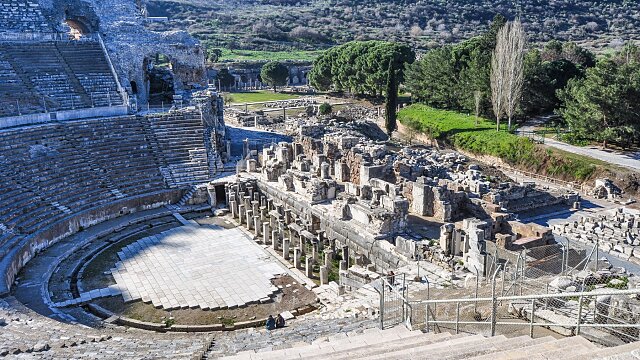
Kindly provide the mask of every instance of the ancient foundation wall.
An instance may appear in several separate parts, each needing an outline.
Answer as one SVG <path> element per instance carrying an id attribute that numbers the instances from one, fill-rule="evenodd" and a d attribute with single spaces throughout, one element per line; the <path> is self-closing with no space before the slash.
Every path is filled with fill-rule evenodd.
<path id="1" fill-rule="evenodd" d="M 353 226 L 333 216 L 328 216 L 324 213 L 316 209 L 309 203 L 296 200 L 295 198 L 265 182 L 259 181 L 257 183 L 260 191 L 275 202 L 286 206 L 304 218 L 309 217 L 312 215 L 320 219 L 320 229 L 325 231 L 325 236 L 329 239 L 334 240 L 339 244 L 348 246 L 350 254 L 363 256 L 379 270 L 394 269 L 404 265 L 405 261 L 394 251 L 395 246 L 384 239 L 378 239 L 361 231 L 357 231 Z"/>
<path id="2" fill-rule="evenodd" d="M 4 274 L 0 279 L 0 296 L 8 293 L 17 274 L 28 262 L 42 250 L 54 244 L 61 239 L 81 231 L 86 228 L 108 220 L 139 211 L 152 209 L 178 202 L 184 194 L 184 190 L 169 190 L 125 199 L 121 201 L 116 201 L 103 206 L 72 215 L 40 231 L 25 238 L 3 257 L 0 263 L 0 274 Z"/>

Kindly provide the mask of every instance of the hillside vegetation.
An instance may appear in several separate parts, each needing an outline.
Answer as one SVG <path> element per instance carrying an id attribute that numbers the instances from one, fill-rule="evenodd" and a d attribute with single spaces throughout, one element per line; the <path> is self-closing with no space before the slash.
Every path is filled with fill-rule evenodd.
<path id="1" fill-rule="evenodd" d="M 285 51 L 292 50 L 315 50 L 354 40 L 384 40 L 406 42 L 418 49 L 428 49 L 442 44 L 453 43 L 475 36 L 486 27 L 497 12 L 511 18 L 520 13 L 526 30 L 533 42 L 543 42 L 553 39 L 583 43 L 599 47 L 614 46 L 628 40 L 640 40 L 640 8 L 635 0 L 592 1 L 588 0 L 523 0 L 515 4 L 508 0 L 265 0 L 150 0 L 147 5 L 151 16 L 167 16 L 172 20 L 167 23 L 152 23 L 150 27 L 161 30 L 185 29 L 206 42 L 207 46 L 228 49 Z"/>
<path id="2" fill-rule="evenodd" d="M 600 161 L 590 158 L 568 153 L 536 144 L 528 139 L 504 131 L 496 132 L 495 123 L 480 117 L 476 126 L 475 116 L 470 116 L 451 111 L 434 109 L 425 105 L 415 104 L 401 110 L 398 114 L 398 118 L 401 123 L 411 129 L 425 134 L 431 138 L 447 145 L 478 155 L 486 155 L 496 157 L 517 168 L 569 181 L 586 181 L 607 170 L 607 165 Z"/>

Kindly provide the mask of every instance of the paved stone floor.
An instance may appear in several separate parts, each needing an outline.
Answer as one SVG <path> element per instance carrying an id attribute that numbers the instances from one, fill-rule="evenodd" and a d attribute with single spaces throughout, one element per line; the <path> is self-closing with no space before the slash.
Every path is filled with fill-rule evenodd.
<path id="1" fill-rule="evenodd" d="M 287 273 L 287 269 L 238 229 L 225 229 L 215 226 L 205 226 L 187 225 L 142 239 L 122 249 L 118 254 L 120 260 L 111 271 L 125 301 L 140 300 L 166 309 L 189 308 L 215 309 L 232 308 L 259 301 L 266 301 L 278 289 L 270 281 L 274 276 Z"/>

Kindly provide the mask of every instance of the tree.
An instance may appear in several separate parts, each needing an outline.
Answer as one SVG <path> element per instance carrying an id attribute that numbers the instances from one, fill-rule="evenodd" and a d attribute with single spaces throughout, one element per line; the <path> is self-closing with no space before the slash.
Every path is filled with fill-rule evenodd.
<path id="1" fill-rule="evenodd" d="M 459 104 L 455 92 L 451 91 L 457 86 L 457 80 L 453 55 L 451 46 L 445 46 L 440 48 L 429 51 L 421 60 L 407 65 L 405 72 L 405 86 L 414 99 L 434 107 L 451 109 L 456 108 Z"/>
<path id="2" fill-rule="evenodd" d="M 475 126 L 478 126 L 480 111 L 481 104 L 482 98 L 483 96 L 481 91 L 477 90 L 474 92 L 475 108 Z"/>
<path id="3" fill-rule="evenodd" d="M 640 125 L 637 120 L 640 115 L 640 102 L 636 99 L 640 98 L 640 63 L 635 62 L 619 64 L 615 61 L 609 59 L 599 60 L 595 67 L 588 69 L 584 78 L 575 78 L 570 81 L 566 88 L 559 92 L 560 99 L 564 102 L 564 106 L 559 110 L 559 114 L 566 120 L 570 128 L 579 138 L 600 141 L 605 148 L 611 142 L 619 144 L 624 147 L 640 139 Z"/>
<path id="4" fill-rule="evenodd" d="M 512 125 L 512 119 L 519 103 L 522 91 L 523 77 L 524 52 L 525 40 L 524 32 L 520 21 L 516 19 L 499 30 L 496 42 L 496 47 L 493 54 L 492 61 L 491 81 L 493 110 L 496 117 L 497 128 L 499 131 L 500 119 L 504 113 L 508 118 L 508 129 L 510 132 Z"/>
<path id="5" fill-rule="evenodd" d="M 218 48 L 213 48 L 215 49 L 208 49 L 207 52 L 207 61 L 210 63 L 214 63 L 218 61 L 222 55 L 222 50 Z"/>
<path id="6" fill-rule="evenodd" d="M 221 69 L 218 71 L 217 78 L 221 87 L 229 88 L 235 84 L 235 77 L 230 73 L 228 69 L 224 68 L 226 69 Z"/>
<path id="7" fill-rule="evenodd" d="M 260 74 L 262 81 L 269 85 L 273 86 L 274 92 L 277 91 L 277 86 L 283 86 L 287 85 L 289 76 L 289 70 L 286 66 L 281 63 L 276 61 L 272 61 L 265 64 L 262 68 Z"/>
<path id="8" fill-rule="evenodd" d="M 392 60 L 388 63 L 387 83 L 386 87 L 385 122 L 385 128 L 390 138 L 394 130 L 396 130 L 397 125 L 396 120 L 397 116 L 398 96 L 398 91 L 397 76 L 395 68 Z"/>
<path id="9" fill-rule="evenodd" d="M 404 64 L 414 62 L 415 54 L 408 45 L 382 41 L 353 41 L 327 50 L 314 61 L 314 65 L 309 75 L 310 85 L 319 90 L 328 90 L 332 88 L 339 91 L 347 91 L 355 95 L 381 96 L 384 92 L 387 79 L 387 68 L 389 61 L 392 61 L 397 72 L 397 81 L 402 83 Z"/>
<path id="10" fill-rule="evenodd" d="M 524 60 L 526 39 L 522 25 L 519 19 L 515 19 L 508 27 L 504 27 L 502 31 L 509 31 L 508 42 L 508 55 L 506 71 L 505 92 L 506 97 L 504 102 L 505 108 L 505 112 L 508 118 L 508 131 L 512 130 L 512 121 L 518 106 L 521 99 L 523 82 L 524 82 Z"/>

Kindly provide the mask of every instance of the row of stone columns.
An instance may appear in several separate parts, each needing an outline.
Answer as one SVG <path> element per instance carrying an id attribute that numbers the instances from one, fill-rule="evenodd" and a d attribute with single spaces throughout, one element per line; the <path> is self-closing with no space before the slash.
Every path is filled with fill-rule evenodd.
<path id="1" fill-rule="evenodd" d="M 288 226 L 294 222 L 294 217 L 291 209 L 286 209 L 283 205 L 275 203 L 273 199 L 268 198 L 249 186 L 243 192 L 238 184 L 227 184 L 225 193 L 232 217 L 238 219 L 240 223 L 246 226 L 248 230 L 253 230 L 256 239 L 262 238 L 265 245 L 271 245 L 275 251 L 282 250 L 282 255 L 285 260 L 291 260 L 290 250 L 293 245 L 293 265 L 298 269 L 302 269 L 301 257 L 307 254 L 306 247 L 310 245 L 311 253 L 305 258 L 304 269 L 307 277 L 313 277 L 313 267 L 316 263 L 320 263 L 320 284 L 327 284 L 329 271 L 336 253 L 334 241 L 329 241 L 331 246 L 325 249 L 325 232 L 318 230 L 313 240 L 302 234 L 304 228 L 297 231 Z M 349 250 L 347 246 L 341 246 L 342 259 L 339 264 L 340 270 L 347 270 L 349 263 Z M 319 259 L 319 252 L 325 250 L 324 259 Z"/>

